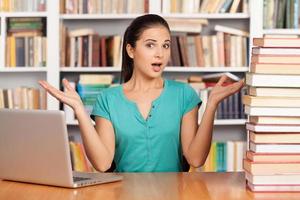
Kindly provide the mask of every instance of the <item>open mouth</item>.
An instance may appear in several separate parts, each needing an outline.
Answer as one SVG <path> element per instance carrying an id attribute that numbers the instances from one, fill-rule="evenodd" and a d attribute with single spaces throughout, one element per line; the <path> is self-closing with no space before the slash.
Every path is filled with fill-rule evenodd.
<path id="1" fill-rule="evenodd" d="M 159 72 L 161 69 L 162 63 L 158 62 L 157 63 L 153 63 L 151 64 L 153 68 L 153 69 L 155 72 Z"/>

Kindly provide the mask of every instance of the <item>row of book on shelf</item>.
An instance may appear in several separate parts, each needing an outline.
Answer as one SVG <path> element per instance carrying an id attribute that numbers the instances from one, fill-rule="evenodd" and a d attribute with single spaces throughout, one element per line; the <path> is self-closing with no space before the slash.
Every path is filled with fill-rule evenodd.
<path id="1" fill-rule="evenodd" d="M 40 90 L 35 88 L 27 87 L 16 87 L 18 88 L 10 89 L 6 89 L 0 88 L 0 108 L 19 109 L 47 109 L 46 97 L 46 93 L 44 90 Z"/>
<path id="2" fill-rule="evenodd" d="M 206 0 L 200 1 L 202 0 L 175 0 L 177 1 L 169 0 L 161 0 L 162 9 L 162 13 L 164 14 L 173 13 L 248 13 L 249 4 L 248 0 L 216 0 L 214 1 Z"/>
<path id="3" fill-rule="evenodd" d="M 46 11 L 46 8 L 47 0 L 0 0 L 0 12 L 42 12 Z"/>
<path id="4" fill-rule="evenodd" d="M 62 0 L 60 3 L 60 12 L 68 14 L 107 14 L 142 13 L 149 13 L 149 0 L 140 0 L 137 4 L 135 0 L 92 0 L 88 1 L 78 0 Z M 248 0 L 219 0 L 215 1 L 203 0 L 187 0 L 159 0 L 155 3 L 161 3 L 161 13 L 165 14 L 172 13 L 248 13 L 248 9 L 249 5 Z"/>
<path id="5" fill-rule="evenodd" d="M 300 191 L 300 130 L 299 126 L 300 122 L 300 61 L 299 57 L 300 53 L 300 38 L 255 38 L 253 41 L 254 46 L 252 53 L 250 72 L 246 74 L 246 83 L 249 87 L 248 94 L 243 97 L 243 102 L 245 106 L 245 113 L 250 116 L 246 128 L 248 132 L 248 143 L 249 149 L 244 160 L 244 167 L 246 174 L 247 186 L 253 191 Z"/>
<path id="6" fill-rule="evenodd" d="M 264 0 L 263 9 L 263 27 L 266 29 L 280 28 L 284 28 L 297 29 L 299 26 L 299 9 L 300 9 L 298 0 Z"/>
<path id="7" fill-rule="evenodd" d="M 60 3 L 60 11 L 61 13 L 70 14 L 135 14 L 148 13 L 149 11 L 149 0 L 139 0 L 138 2 L 135 0 L 91 0 L 87 1 L 81 0 L 61 0 Z"/>
<path id="8" fill-rule="evenodd" d="M 190 171 L 212 172 L 234 172 L 243 171 L 243 158 L 245 154 L 246 150 L 246 142 L 244 141 L 229 141 L 225 142 L 212 142 L 209 153 L 204 165 L 202 167 L 195 169 L 191 168 Z"/>
<path id="9" fill-rule="evenodd" d="M 171 55 L 168 66 L 188 66 L 211 67 L 236 67 L 247 66 L 248 60 L 248 40 L 249 34 L 248 32 L 233 28 L 220 25 L 215 25 L 214 30 L 216 31 L 216 35 L 200 35 L 201 28 L 197 28 L 198 30 L 191 34 L 186 34 L 191 29 L 185 28 L 189 25 L 179 25 L 183 23 L 190 23 L 190 28 L 195 29 L 194 25 L 198 21 L 178 21 L 170 20 L 170 25 L 171 31 L 176 31 L 171 37 Z M 121 59 L 122 37 L 118 35 L 112 36 L 101 36 L 95 31 L 89 28 L 72 30 L 68 31 L 67 27 L 61 25 L 61 66 L 86 67 L 113 66 L 119 67 L 121 63 Z M 186 33 L 184 34 L 177 34 L 182 31 Z M 200 23 L 205 23 L 202 19 Z"/>
<path id="10" fill-rule="evenodd" d="M 31 67 L 39 67 L 46 66 L 47 38 L 45 32 L 45 25 L 46 23 L 44 19 L 39 17 L 27 17 L 21 18 L 13 17 L 8 19 L 7 33 L 6 42 L 6 66 L 11 67 L 22 67 L 26 66 Z"/>

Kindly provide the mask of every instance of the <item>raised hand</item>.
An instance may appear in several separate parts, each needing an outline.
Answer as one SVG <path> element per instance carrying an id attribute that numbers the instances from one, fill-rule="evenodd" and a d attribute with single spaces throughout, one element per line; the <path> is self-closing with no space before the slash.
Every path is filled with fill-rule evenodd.
<path id="1" fill-rule="evenodd" d="M 69 82 L 65 79 L 62 80 L 63 84 L 66 89 L 65 93 L 55 88 L 45 81 L 39 81 L 39 84 L 48 92 L 54 97 L 63 103 L 67 104 L 68 105 L 74 109 L 72 110 L 74 110 L 80 106 L 83 106 L 83 104 L 80 97 L 73 87 L 72 88 Z"/>
<path id="2" fill-rule="evenodd" d="M 244 81 L 242 80 L 226 86 L 222 86 L 226 81 L 228 77 L 225 75 L 223 75 L 216 84 L 210 92 L 209 101 L 210 102 L 216 105 L 229 96 L 239 91 L 244 85 Z"/>

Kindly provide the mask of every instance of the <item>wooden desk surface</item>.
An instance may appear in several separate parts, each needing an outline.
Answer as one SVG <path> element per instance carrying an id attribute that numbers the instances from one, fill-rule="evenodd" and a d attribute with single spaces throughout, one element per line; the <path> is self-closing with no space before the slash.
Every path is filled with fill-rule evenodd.
<path id="1" fill-rule="evenodd" d="M 203 200 L 210 199 L 216 199 L 220 200 L 231 199 L 229 200 L 238 199 L 246 200 L 251 199 L 290 199 L 300 199 L 300 193 L 253 193 L 245 188 L 245 184 L 244 173 L 125 173 L 123 181 L 118 182 L 86 187 L 87 188 L 73 189 L 63 188 L 6 181 L 0 181 L 0 200 L 11 200 L 15 199 L 22 200 L 26 199 L 30 200 L 37 199 L 50 200 L 48 199 L 58 200 L 62 199 L 67 200 L 81 200 L 86 199 L 91 200 L 95 199 L 114 200 L 118 199 L 127 200 L 134 200 L 138 199 L 147 200 L 159 199 L 164 200 L 186 200 L 199 199 Z"/>

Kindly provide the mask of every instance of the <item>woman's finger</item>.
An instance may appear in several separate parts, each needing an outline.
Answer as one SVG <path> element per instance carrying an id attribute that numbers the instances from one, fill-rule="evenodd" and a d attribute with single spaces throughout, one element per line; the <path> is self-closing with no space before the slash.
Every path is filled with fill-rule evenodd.
<path id="1" fill-rule="evenodd" d="M 228 77 L 226 75 L 222 75 L 218 82 L 215 84 L 218 86 L 222 86 L 224 82 L 225 84 L 225 80 L 226 81 Z"/>
<path id="2" fill-rule="evenodd" d="M 76 90 L 72 87 L 67 79 L 65 79 L 64 77 L 62 81 L 65 88 L 70 91 L 74 91 Z"/>
<path id="3" fill-rule="evenodd" d="M 48 92 L 53 96 L 59 100 L 65 101 L 63 100 L 65 100 L 64 97 L 65 96 L 63 92 L 55 88 L 49 84 L 45 81 L 39 81 L 40 85 Z"/>

